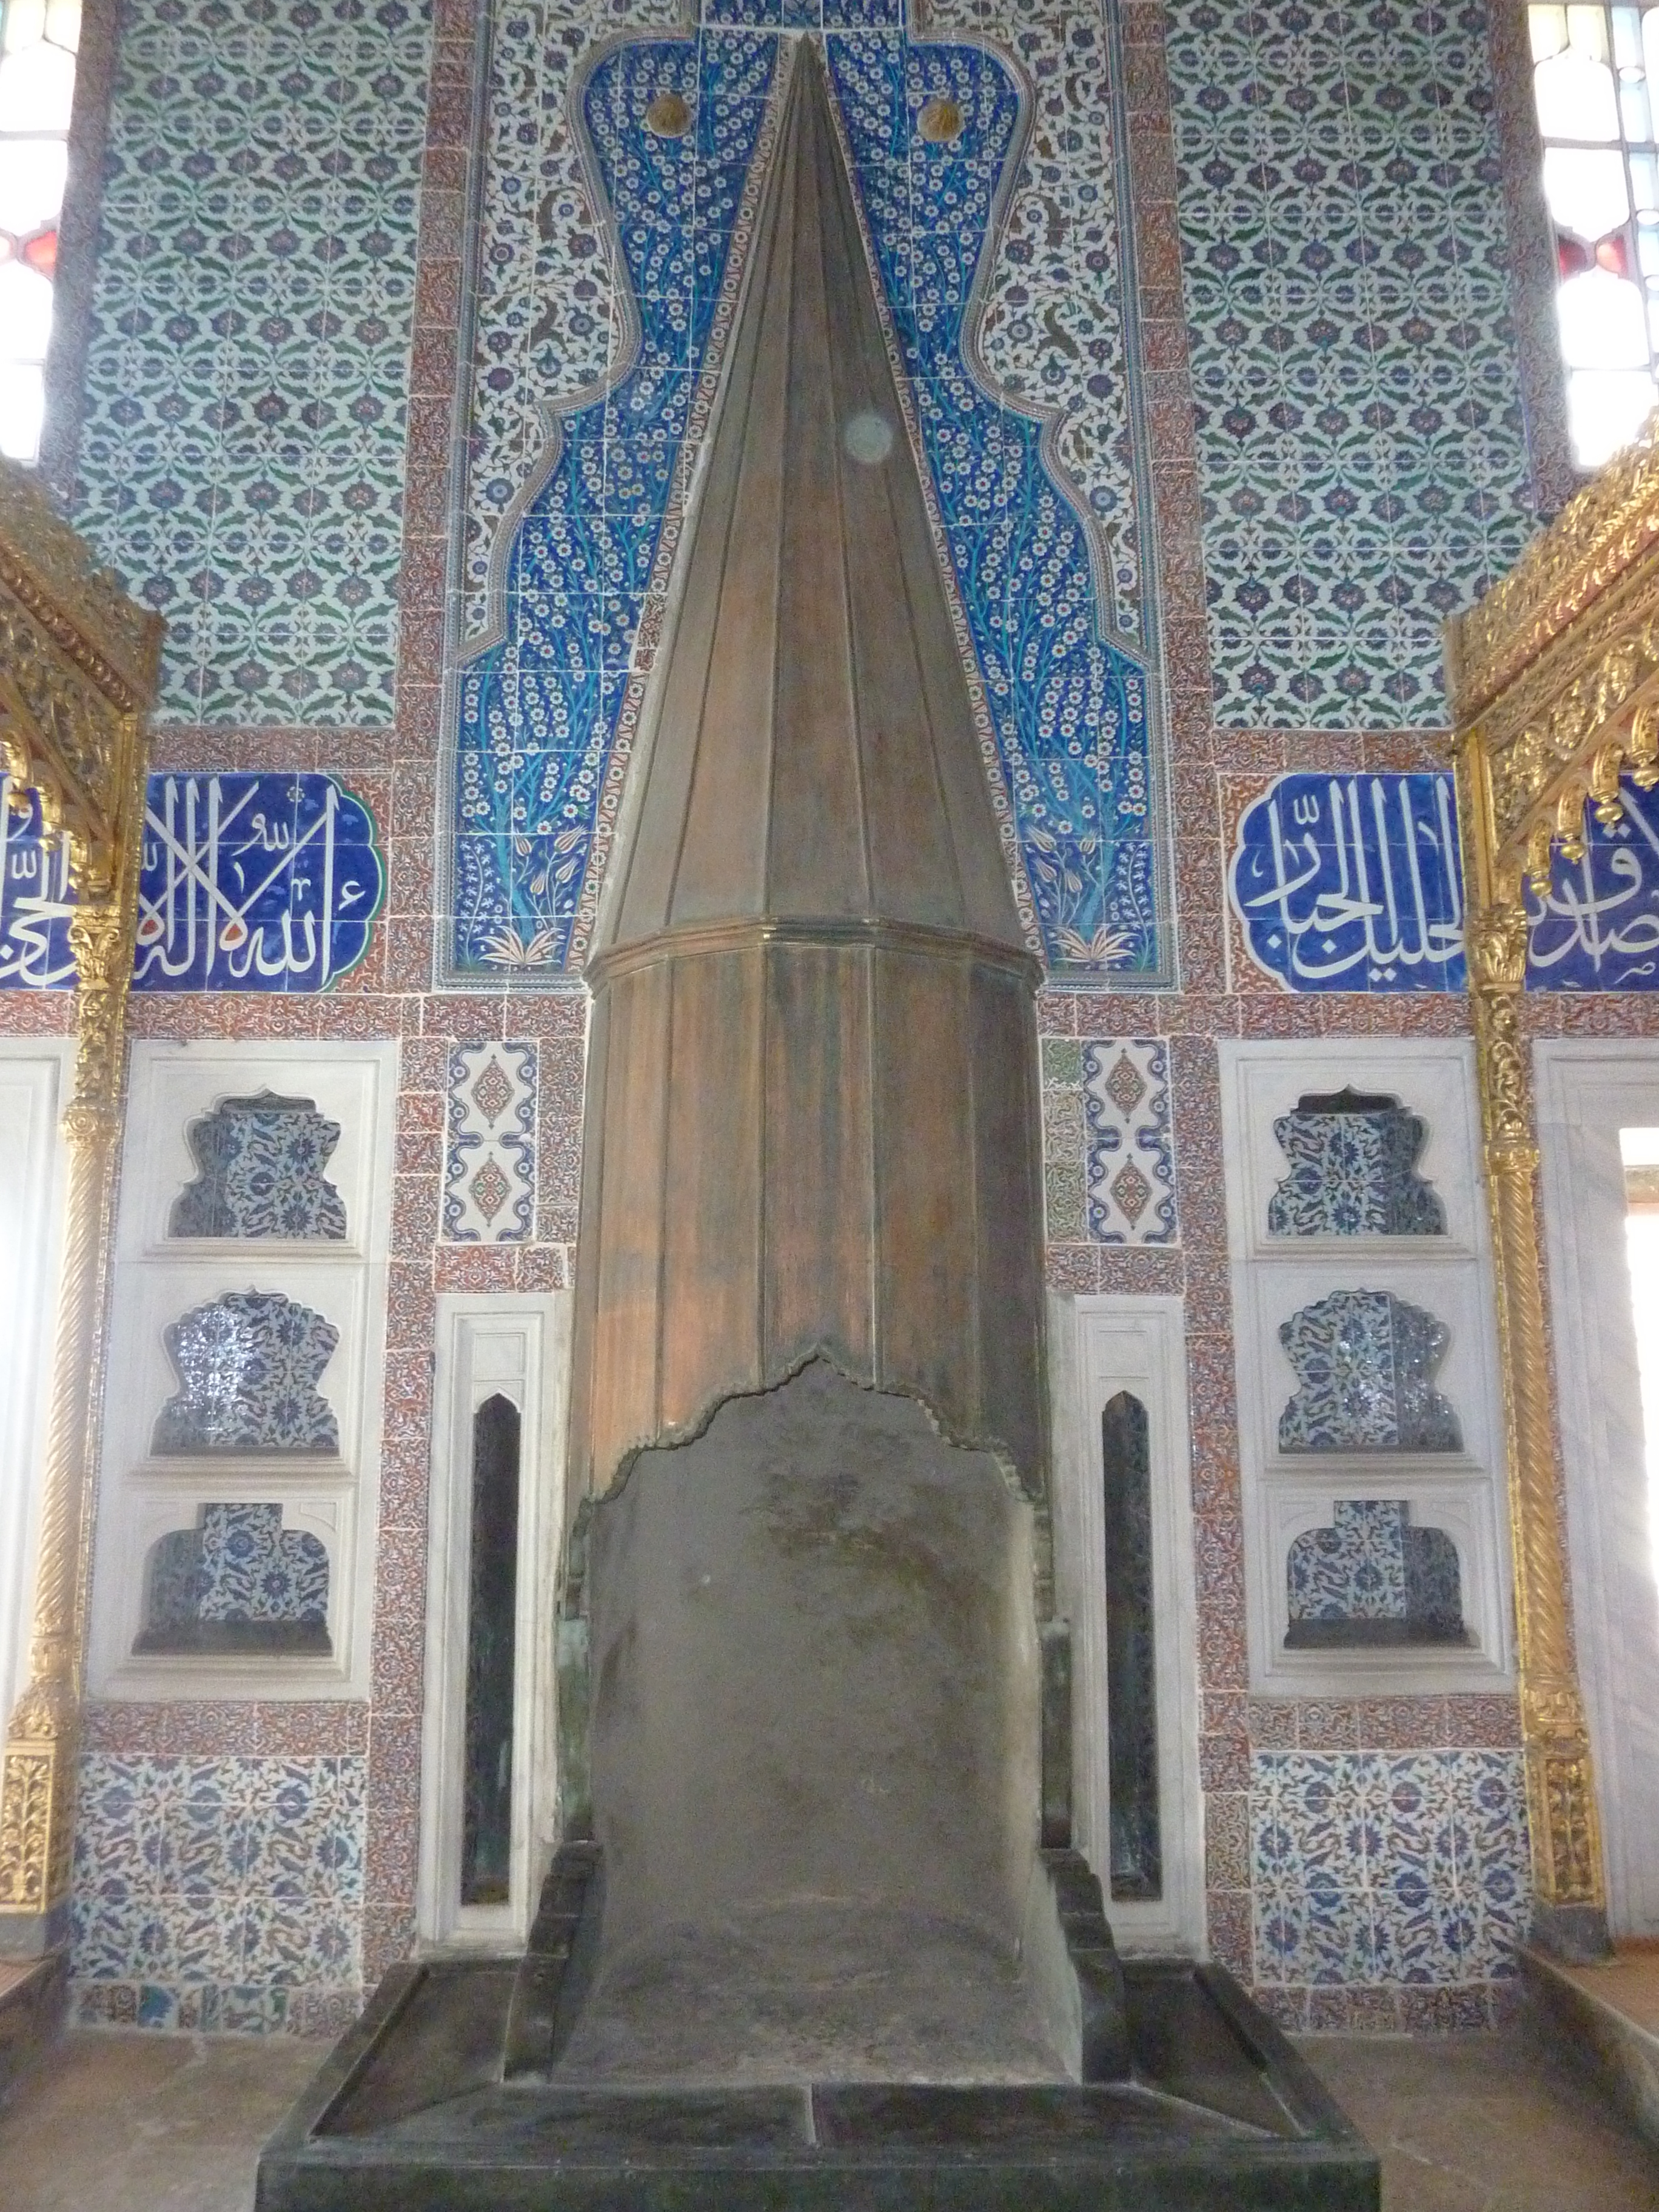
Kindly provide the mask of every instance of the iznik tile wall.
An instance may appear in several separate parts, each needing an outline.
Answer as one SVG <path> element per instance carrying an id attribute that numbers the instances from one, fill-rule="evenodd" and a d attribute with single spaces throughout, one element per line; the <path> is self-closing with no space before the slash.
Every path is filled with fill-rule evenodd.
<path id="1" fill-rule="evenodd" d="M 1259 1984 L 1294 1988 L 1455 1985 L 1504 1979 L 1515 1974 L 1514 1948 L 1528 1931 L 1529 1875 L 1521 1753 L 1510 1750 L 1297 1752 L 1259 1752 L 1253 1761 L 1251 1792 L 1255 1971 Z"/>
<path id="2" fill-rule="evenodd" d="M 343 1134 L 340 1125 L 318 1112 L 312 1099 L 281 1097 L 268 1090 L 246 1097 L 223 1098 L 185 1133 L 199 1176 L 180 1192 L 169 1212 L 170 1237 L 282 1238 L 327 1243 L 344 1240 L 348 1232 L 344 1202 L 324 1171 Z"/>
<path id="3" fill-rule="evenodd" d="M 339 1344 L 339 1333 L 323 1316 L 276 1291 L 227 1292 L 167 1324 L 162 1338 L 181 1386 L 157 1418 L 152 1449 L 158 1454 L 236 1453 L 336 1454 L 340 1449 L 337 1418 L 316 1385 Z"/>
<path id="4" fill-rule="evenodd" d="M 94 1752 L 83 1758 L 76 1816 L 75 1903 L 70 1969 L 76 2019 L 86 2024 L 121 2023 L 196 2030 L 331 2032 L 361 1991 L 366 1764 L 362 1758 L 127 1757 Z"/>
<path id="5" fill-rule="evenodd" d="M 1356 728 L 1443 724 L 1440 624 L 1511 566 L 1532 528 L 1484 7 L 1475 0 L 1427 9 L 1398 0 L 1171 0 L 1168 33 L 1217 720 L 1231 726 Z"/>
<path id="6" fill-rule="evenodd" d="M 108 149 L 74 520 L 135 596 L 167 617 L 160 716 L 198 723 L 374 725 L 391 720 L 397 641 L 405 411 L 414 302 L 417 204 L 431 40 L 427 0 L 157 0 L 125 14 Z"/>
<path id="7" fill-rule="evenodd" d="M 1449 1401 L 1431 1385 L 1449 1343 L 1450 1330 L 1433 1315 L 1390 1292 L 1340 1289 L 1304 1308 L 1281 1325 L 1278 1335 L 1299 1383 L 1278 1419 L 1278 1447 L 1282 1453 L 1387 1450 L 1460 1452 L 1463 1440 L 1458 1418 Z"/>

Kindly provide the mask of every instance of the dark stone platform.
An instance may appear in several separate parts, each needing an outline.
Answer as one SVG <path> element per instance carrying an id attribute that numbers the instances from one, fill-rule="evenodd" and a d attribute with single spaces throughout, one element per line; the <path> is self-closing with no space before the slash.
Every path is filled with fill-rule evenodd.
<path id="1" fill-rule="evenodd" d="M 257 2212 L 1378 2212 L 1378 2161 L 1284 2039 L 1224 1971 L 1183 1961 L 1125 1961 L 1132 2070 L 1128 2081 L 1086 2086 L 1061 2082 L 994 2087 L 815 2083 L 768 2087 L 581 2089 L 503 2079 L 503 2056 L 518 1962 L 507 1960 L 396 1967 L 267 2146 L 258 2168 Z"/>

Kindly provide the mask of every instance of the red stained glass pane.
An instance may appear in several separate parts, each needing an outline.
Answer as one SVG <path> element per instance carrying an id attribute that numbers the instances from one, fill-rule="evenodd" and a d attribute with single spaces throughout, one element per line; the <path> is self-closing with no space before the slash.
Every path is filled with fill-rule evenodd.
<path id="1" fill-rule="evenodd" d="M 49 277 L 54 275 L 58 248 L 58 233 L 56 228 L 41 233 L 28 240 L 22 247 L 22 258 L 30 267 Z"/>

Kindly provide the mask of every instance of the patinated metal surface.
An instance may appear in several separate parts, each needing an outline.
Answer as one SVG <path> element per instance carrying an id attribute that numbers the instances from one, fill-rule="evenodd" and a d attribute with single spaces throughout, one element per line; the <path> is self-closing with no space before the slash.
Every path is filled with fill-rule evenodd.
<path id="1" fill-rule="evenodd" d="M 610 1487 L 638 1448 L 695 1434 L 725 1395 L 772 1386 L 821 1350 L 854 1380 L 920 1396 L 952 1440 L 990 1448 L 1035 1495 L 1043 1463 L 1035 988 L 993 819 L 969 702 L 820 64 L 800 55 L 656 693 L 632 837 L 588 971 L 595 992 L 577 1306 L 571 1501 Z"/>

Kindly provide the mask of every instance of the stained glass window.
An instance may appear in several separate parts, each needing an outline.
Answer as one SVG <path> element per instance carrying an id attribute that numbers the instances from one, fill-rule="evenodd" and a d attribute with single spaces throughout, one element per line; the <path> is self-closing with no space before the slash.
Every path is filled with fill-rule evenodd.
<path id="1" fill-rule="evenodd" d="M 27 463 L 38 457 L 44 404 L 44 366 L 52 324 L 58 228 L 67 168 L 67 145 L 81 19 L 81 0 L 0 0 L 0 453 Z"/>
<path id="2" fill-rule="evenodd" d="M 1597 466 L 1632 438 L 1659 398 L 1659 5 L 1567 4 L 1529 6 L 1535 104 L 1544 150 L 1543 187 L 1555 232 L 1559 279 L 1557 309 L 1567 382 L 1569 424 L 1576 458 L 1585 466 Z"/>

